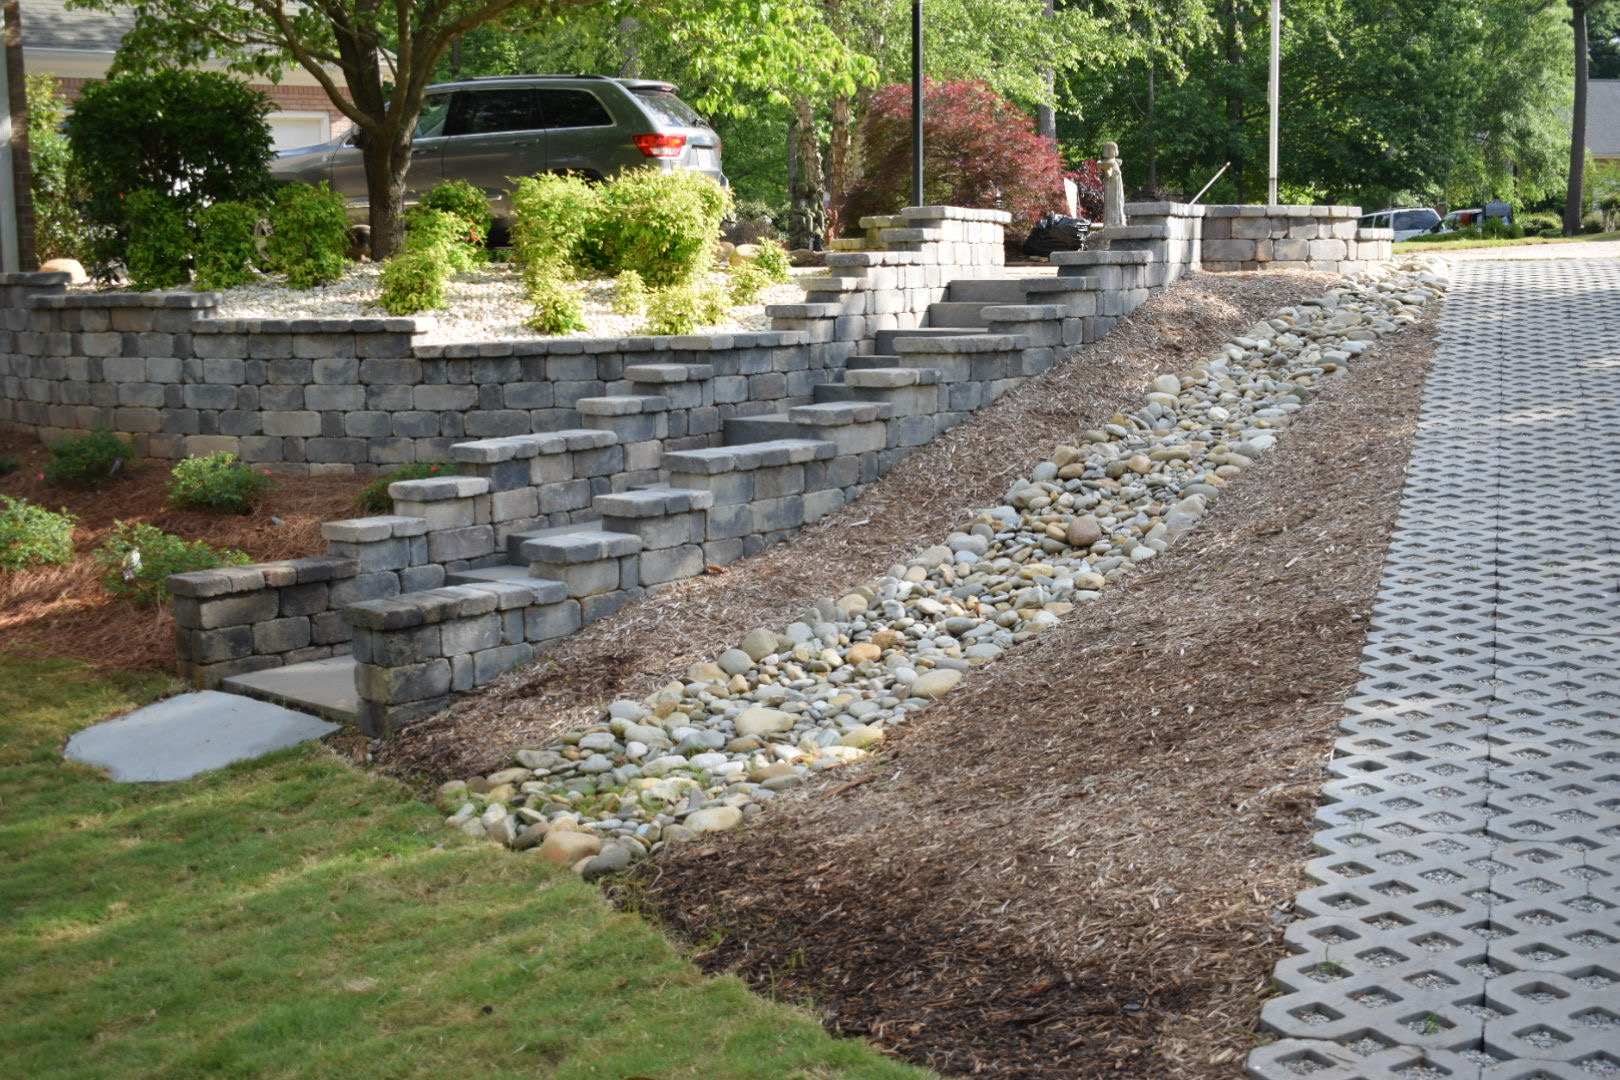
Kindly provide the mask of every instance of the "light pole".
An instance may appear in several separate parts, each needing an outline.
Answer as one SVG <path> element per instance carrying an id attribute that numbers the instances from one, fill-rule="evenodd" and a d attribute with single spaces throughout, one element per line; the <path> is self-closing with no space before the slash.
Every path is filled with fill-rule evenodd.
<path id="1" fill-rule="evenodd" d="M 1280 48 L 1280 0 L 1271 0 L 1270 13 L 1270 71 L 1268 95 L 1270 120 L 1269 125 L 1269 166 L 1268 205 L 1278 205 L 1279 155 Z"/>
<path id="2" fill-rule="evenodd" d="M 913 205 L 919 206 L 924 205 L 924 170 L 923 159 L 924 149 L 923 126 L 923 11 L 922 0 L 912 0 L 911 42 L 912 46 L 912 79 Z"/>

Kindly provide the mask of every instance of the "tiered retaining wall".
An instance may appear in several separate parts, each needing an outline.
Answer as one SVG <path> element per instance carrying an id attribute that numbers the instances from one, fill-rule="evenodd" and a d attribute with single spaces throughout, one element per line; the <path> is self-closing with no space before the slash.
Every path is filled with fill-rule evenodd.
<path id="1" fill-rule="evenodd" d="M 327 523 L 328 556 L 172 577 L 182 673 L 202 684 L 352 652 L 361 726 L 378 735 L 531 658 L 563 636 L 662 585 L 757 551 L 851 500 L 908 453 L 1024 380 L 1049 369 L 1066 347 L 1099 338 L 1158 289 L 1201 265 L 1212 230 L 1273 231 L 1269 255 L 1304 243 L 1304 266 L 1351 271 L 1388 254 L 1388 237 L 1340 239 L 1353 208 L 1205 208 L 1163 203 L 1128 205 L 1132 224 L 1102 233 L 1091 250 L 1054 254 L 1057 275 L 1006 277 L 1000 213 L 925 206 L 866 223 L 874 249 L 831 252 L 827 274 L 805 279 L 806 303 L 773 307 L 771 333 L 413 346 L 416 320 L 215 320 L 212 294 L 68 294 L 63 274 L 0 276 L 0 421 L 48 436 L 101 425 L 136 436 L 142 453 L 165 458 L 227 450 L 289 472 L 366 472 L 407 460 L 452 459 L 463 475 L 391 484 L 395 514 Z M 948 312 L 975 325 L 942 330 Z"/>

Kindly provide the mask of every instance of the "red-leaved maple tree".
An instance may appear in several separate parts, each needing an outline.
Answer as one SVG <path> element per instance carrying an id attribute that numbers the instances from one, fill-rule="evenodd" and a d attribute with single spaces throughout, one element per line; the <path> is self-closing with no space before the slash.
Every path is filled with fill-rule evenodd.
<path id="1" fill-rule="evenodd" d="M 1034 133 L 1032 119 L 979 80 L 924 84 L 924 191 L 926 204 L 1008 210 L 1014 217 L 1014 228 L 1027 227 L 1045 213 L 1064 211 L 1063 168 L 1055 140 Z M 883 86 L 873 94 L 862 122 L 864 161 L 861 178 L 840 197 L 840 220 L 854 226 L 862 216 L 894 213 L 912 202 L 910 86 L 899 84 Z"/>

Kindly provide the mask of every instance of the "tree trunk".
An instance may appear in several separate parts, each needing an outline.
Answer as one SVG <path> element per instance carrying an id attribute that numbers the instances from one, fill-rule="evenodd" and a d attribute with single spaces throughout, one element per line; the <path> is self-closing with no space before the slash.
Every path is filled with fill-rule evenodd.
<path id="1" fill-rule="evenodd" d="M 827 189 L 832 198 L 828 216 L 828 234 L 837 237 L 843 234 L 843 223 L 840 216 L 840 204 L 853 182 L 855 127 L 854 129 L 852 99 L 847 95 L 836 95 L 832 101 L 830 134 L 827 158 Z"/>
<path id="2" fill-rule="evenodd" d="M 628 16 L 621 19 L 618 25 L 618 33 L 621 44 L 622 54 L 619 76 L 623 78 L 640 78 L 642 74 L 641 49 L 637 34 L 641 26 L 640 20 Z"/>
<path id="3" fill-rule="evenodd" d="M 827 218 L 825 206 L 826 190 L 818 132 L 813 107 L 809 99 L 800 97 L 793 102 L 797 133 L 797 149 L 801 179 L 792 188 L 793 205 L 790 226 L 790 240 L 795 247 L 820 248 L 825 238 Z"/>
<path id="4" fill-rule="evenodd" d="M 393 255 L 401 246 L 404 228 L 403 207 L 406 177 L 411 155 L 411 141 L 407 138 L 398 138 L 385 145 L 374 145 L 369 138 L 363 147 L 363 159 L 366 173 L 369 207 L 370 246 L 372 259 L 378 263 Z"/>
<path id="5" fill-rule="evenodd" d="M 1246 158 L 1241 149 L 1245 129 L 1244 102 L 1240 75 L 1243 63 L 1242 28 L 1237 4 L 1230 0 L 1223 9 L 1227 17 L 1225 51 L 1225 61 L 1232 69 L 1228 83 L 1226 107 L 1227 118 L 1232 140 L 1229 151 L 1232 167 L 1230 171 L 1236 187 L 1238 203 L 1246 202 Z"/>
<path id="6" fill-rule="evenodd" d="M 1150 63 L 1146 75 L 1146 111 L 1145 124 L 1147 141 L 1148 173 L 1147 185 L 1150 192 L 1149 199 L 1158 199 L 1157 142 L 1155 124 L 1156 98 L 1155 67 Z"/>
<path id="7" fill-rule="evenodd" d="M 1563 219 L 1563 233 L 1567 236 L 1577 235 L 1580 231 L 1585 209 L 1584 200 L 1587 107 L 1589 67 L 1587 13 L 1592 4 L 1587 0 L 1571 0 L 1575 56 L 1575 87 L 1570 155 L 1570 165 Z"/>

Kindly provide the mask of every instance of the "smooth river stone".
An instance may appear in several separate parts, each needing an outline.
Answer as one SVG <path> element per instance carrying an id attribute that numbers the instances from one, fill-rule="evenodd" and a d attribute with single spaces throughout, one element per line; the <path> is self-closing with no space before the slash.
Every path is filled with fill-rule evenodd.
<path id="1" fill-rule="evenodd" d="M 963 677 L 963 672 L 950 669 L 937 669 L 919 675 L 909 688 L 911 695 L 928 698 L 939 698 L 955 687 Z"/>
<path id="2" fill-rule="evenodd" d="M 794 726 L 795 720 L 792 715 L 778 710 L 761 707 L 752 707 L 742 711 L 733 723 L 738 736 L 757 736 L 788 731 Z"/>

